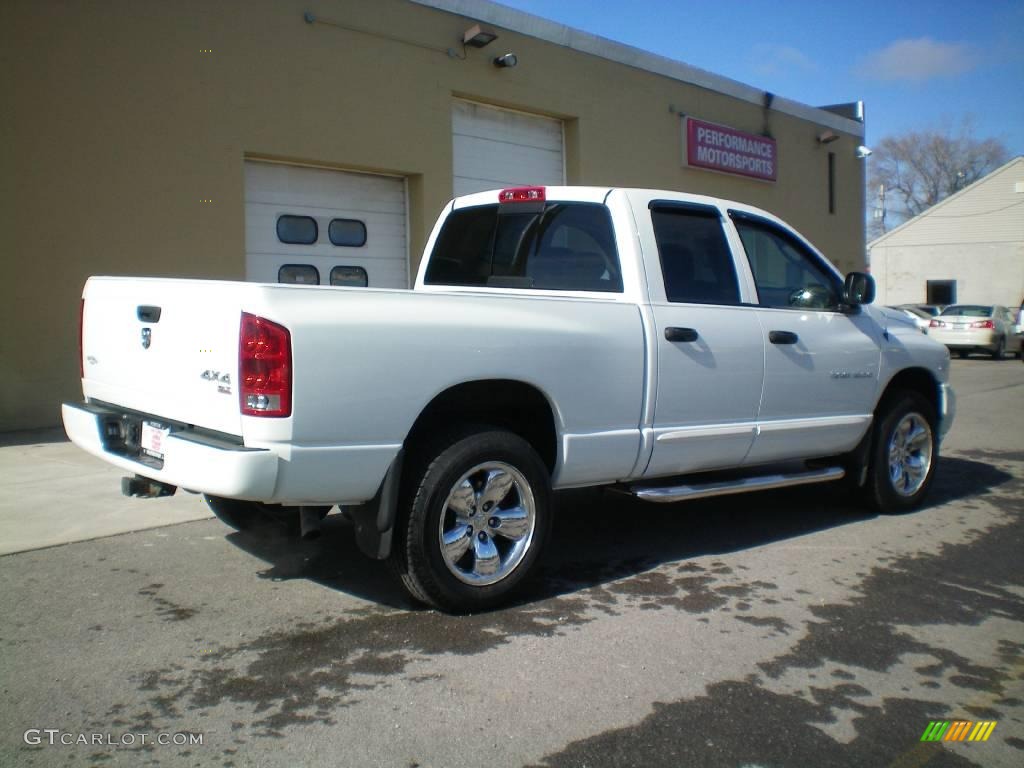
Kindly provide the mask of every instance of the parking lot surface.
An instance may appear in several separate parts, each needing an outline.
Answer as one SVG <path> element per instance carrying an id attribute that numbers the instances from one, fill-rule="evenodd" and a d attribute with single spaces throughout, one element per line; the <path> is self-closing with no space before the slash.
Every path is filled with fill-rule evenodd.
<path id="1" fill-rule="evenodd" d="M 926 508 L 908 515 L 878 516 L 865 511 L 836 487 L 812 487 L 661 507 L 587 491 L 564 494 L 544 571 L 516 606 L 481 615 L 453 617 L 411 606 L 382 564 L 359 557 L 346 521 L 332 515 L 320 540 L 303 543 L 274 528 L 243 536 L 208 518 L 110 536 L 83 528 L 63 544 L 0 556 L 0 765 L 235 766 L 816 766 L 1020 766 L 1024 756 L 1024 365 L 974 358 L 952 363 L 960 410 Z M 0 531 L 17 529 L 17 519 L 53 513 L 42 487 L 18 488 L 8 476 Z M 921 742 L 925 729 L 934 721 L 996 722 L 987 742 Z M 116 516 L 138 502 L 120 498 L 115 476 L 85 483 L 96 514 Z M 69 525 L 82 525 L 70 483 L 53 492 Z M 45 449 L 20 451 L 29 465 L 48 460 Z"/>

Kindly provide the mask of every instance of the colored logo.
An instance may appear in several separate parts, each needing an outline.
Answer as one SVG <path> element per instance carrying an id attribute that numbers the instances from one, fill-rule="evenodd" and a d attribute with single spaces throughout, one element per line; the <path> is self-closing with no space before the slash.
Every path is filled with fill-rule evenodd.
<path id="1" fill-rule="evenodd" d="M 960 742 L 967 741 L 982 742 L 988 740 L 997 724 L 997 721 L 985 721 L 976 723 L 969 721 L 931 721 L 921 737 L 921 742 L 954 741 Z"/>

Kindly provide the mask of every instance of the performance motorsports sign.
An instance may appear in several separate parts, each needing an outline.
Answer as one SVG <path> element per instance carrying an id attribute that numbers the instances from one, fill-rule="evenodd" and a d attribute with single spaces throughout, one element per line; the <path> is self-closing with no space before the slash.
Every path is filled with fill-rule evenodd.
<path id="1" fill-rule="evenodd" d="M 686 157 L 688 166 L 738 175 L 774 182 L 777 177 L 777 149 L 775 139 L 747 133 L 723 126 L 687 117 L 685 121 Z"/>

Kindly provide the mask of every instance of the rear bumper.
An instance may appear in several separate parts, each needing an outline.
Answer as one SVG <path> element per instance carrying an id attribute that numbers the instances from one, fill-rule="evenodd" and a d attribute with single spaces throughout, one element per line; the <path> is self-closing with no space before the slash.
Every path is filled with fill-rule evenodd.
<path id="1" fill-rule="evenodd" d="M 64 403 L 62 407 L 63 423 L 68 436 L 75 445 L 106 462 L 130 472 L 173 485 L 218 496 L 264 501 L 273 497 L 277 481 L 279 456 L 269 449 L 251 448 L 188 432 L 171 432 L 165 440 L 162 467 L 110 451 L 104 440 L 103 426 L 106 419 L 119 417 L 119 412 L 92 404 Z"/>
<path id="2" fill-rule="evenodd" d="M 986 329 L 958 331 L 947 329 L 939 329 L 931 328 L 928 335 L 953 350 L 962 350 L 985 349 L 993 352 L 998 345 L 1000 335 L 995 331 Z"/>

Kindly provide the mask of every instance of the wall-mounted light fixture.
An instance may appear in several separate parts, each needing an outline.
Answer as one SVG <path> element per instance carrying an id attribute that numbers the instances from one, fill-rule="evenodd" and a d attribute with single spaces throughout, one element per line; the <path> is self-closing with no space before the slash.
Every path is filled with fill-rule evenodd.
<path id="1" fill-rule="evenodd" d="M 821 144 L 827 144 L 835 141 L 841 138 L 837 134 L 829 130 L 826 130 L 817 135 L 817 142 Z"/>
<path id="2" fill-rule="evenodd" d="M 463 37 L 463 44 L 470 47 L 483 48 L 495 40 L 499 36 L 495 33 L 482 29 L 480 25 L 474 25 L 465 31 Z"/>
<path id="3" fill-rule="evenodd" d="M 513 53 L 508 53 L 497 57 L 492 61 L 496 67 L 503 68 L 511 68 L 517 66 L 518 62 L 518 57 Z"/>
<path id="4" fill-rule="evenodd" d="M 873 154 L 872 150 L 866 146 L 861 145 L 857 147 L 855 154 L 858 159 L 864 159 Z"/>

